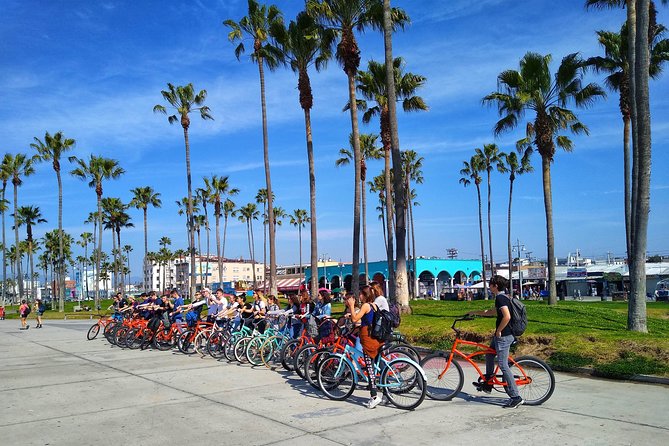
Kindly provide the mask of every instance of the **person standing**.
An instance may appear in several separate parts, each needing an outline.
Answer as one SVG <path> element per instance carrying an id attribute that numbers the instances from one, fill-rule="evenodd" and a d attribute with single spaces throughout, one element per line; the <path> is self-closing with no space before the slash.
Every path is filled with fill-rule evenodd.
<path id="1" fill-rule="evenodd" d="M 515 339 L 511 331 L 509 324 L 511 321 L 511 314 L 510 310 L 511 304 L 510 298 L 503 293 L 508 287 L 509 283 L 507 279 L 498 275 L 494 275 L 490 280 L 489 285 L 489 289 L 495 298 L 496 328 L 490 346 L 496 351 L 496 355 L 486 354 L 486 366 L 485 383 L 477 382 L 473 383 L 478 390 L 488 393 L 492 390 L 492 386 L 488 381 L 492 379 L 495 367 L 495 356 L 506 385 L 505 389 L 510 399 L 503 407 L 506 408 L 517 408 L 525 402 L 520 395 L 513 375 L 508 363 L 509 350 Z"/>
<path id="2" fill-rule="evenodd" d="M 21 304 L 19 308 L 19 312 L 21 323 L 21 330 L 25 330 L 29 329 L 29 325 L 28 325 L 26 320 L 30 312 L 30 307 L 25 299 L 23 299 Z"/>
<path id="3" fill-rule="evenodd" d="M 36 299 L 34 305 L 34 310 L 36 314 L 36 318 L 37 322 L 36 328 L 42 328 L 42 318 L 43 314 L 45 311 L 45 307 L 41 299 Z"/>

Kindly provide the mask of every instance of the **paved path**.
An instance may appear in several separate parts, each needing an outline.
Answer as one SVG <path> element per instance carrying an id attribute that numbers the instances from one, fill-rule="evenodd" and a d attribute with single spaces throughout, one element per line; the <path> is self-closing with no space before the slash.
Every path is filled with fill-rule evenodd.
<path id="1" fill-rule="evenodd" d="M 168 352 L 124 350 L 110 346 L 103 337 L 89 342 L 84 338 L 91 321 L 46 321 L 43 329 L 18 330 L 18 320 L 0 321 L 0 445 L 167 445 L 184 443 L 206 445 L 215 443 L 273 445 L 395 444 L 410 445 L 491 443 L 558 445 L 669 445 L 669 388 L 665 386 L 599 380 L 557 373 L 558 384 L 553 397 L 542 406 L 505 410 L 500 407 L 505 399 L 464 393 L 450 402 L 425 401 L 416 411 L 408 412 L 384 405 L 370 411 L 361 406 L 368 394 L 357 390 L 349 401 L 333 403 L 314 392 L 295 375 Z M 473 392 L 472 386 L 466 383 L 464 392 Z"/>

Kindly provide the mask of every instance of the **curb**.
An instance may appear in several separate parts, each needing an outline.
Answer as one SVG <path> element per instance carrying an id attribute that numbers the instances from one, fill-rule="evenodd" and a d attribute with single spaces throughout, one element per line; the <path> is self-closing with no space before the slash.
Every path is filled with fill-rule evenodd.
<path id="1" fill-rule="evenodd" d="M 600 379 L 604 379 L 622 382 L 627 381 L 650 384 L 654 384 L 669 385 L 669 378 L 650 375 L 644 375 L 640 374 L 634 375 L 629 378 L 619 380 L 610 378 L 600 377 L 594 374 L 594 369 L 585 367 L 571 368 L 555 368 L 551 365 L 554 371 L 578 374 Z M 423 356 L 436 352 L 437 350 L 433 350 L 423 347 L 413 347 Z"/>

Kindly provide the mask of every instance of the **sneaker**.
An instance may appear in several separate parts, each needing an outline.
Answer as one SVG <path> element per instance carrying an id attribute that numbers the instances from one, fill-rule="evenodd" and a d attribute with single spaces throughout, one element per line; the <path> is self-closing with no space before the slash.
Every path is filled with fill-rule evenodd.
<path id="1" fill-rule="evenodd" d="M 493 386 L 487 383 L 486 383 L 478 381 L 476 382 L 472 382 L 477 391 L 482 392 L 489 394 L 490 394 L 493 389 Z"/>
<path id="2" fill-rule="evenodd" d="M 519 397 L 512 398 L 502 407 L 506 408 L 510 408 L 511 409 L 516 408 L 523 404 L 524 404 L 524 399 L 523 401 L 522 397 L 518 396 Z"/>
<path id="3" fill-rule="evenodd" d="M 364 405 L 369 409 L 373 409 L 377 406 L 383 401 L 382 397 L 377 395 L 377 396 L 370 398 L 370 400 Z"/>

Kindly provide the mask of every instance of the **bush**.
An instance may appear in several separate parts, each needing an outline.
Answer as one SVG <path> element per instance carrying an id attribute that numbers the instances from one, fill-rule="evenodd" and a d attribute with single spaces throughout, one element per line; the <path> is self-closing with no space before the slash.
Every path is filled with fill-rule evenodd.
<path id="1" fill-rule="evenodd" d="M 612 362 L 596 364 L 593 371 L 594 375 L 606 378 L 619 379 L 628 379 L 637 374 L 652 375 L 656 374 L 661 375 L 669 372 L 669 365 L 651 358 L 628 352 L 622 352 L 619 359 Z"/>

